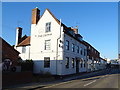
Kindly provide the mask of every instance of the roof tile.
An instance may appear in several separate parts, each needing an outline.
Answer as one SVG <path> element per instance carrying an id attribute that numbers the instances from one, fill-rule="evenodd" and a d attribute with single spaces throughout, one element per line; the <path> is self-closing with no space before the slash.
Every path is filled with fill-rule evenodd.
<path id="1" fill-rule="evenodd" d="M 32 37 L 28 36 L 27 38 L 17 45 L 17 47 L 20 46 L 25 46 L 30 45 L 30 38 Z"/>

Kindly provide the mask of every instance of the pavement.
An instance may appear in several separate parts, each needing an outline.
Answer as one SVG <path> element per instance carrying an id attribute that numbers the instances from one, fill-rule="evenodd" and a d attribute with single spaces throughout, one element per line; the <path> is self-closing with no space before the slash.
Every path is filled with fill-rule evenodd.
<path id="1" fill-rule="evenodd" d="M 81 75 L 74 75 L 69 77 L 65 77 L 65 78 L 50 82 L 38 83 L 31 83 L 20 85 L 12 86 L 5 89 L 3 90 L 22 90 L 20 89 L 25 90 L 37 90 L 41 89 L 54 88 L 119 88 L 119 86 L 120 86 L 118 82 L 119 82 L 120 70 L 118 69 L 106 69 L 104 70 L 99 71 L 88 73 L 83 74 Z"/>

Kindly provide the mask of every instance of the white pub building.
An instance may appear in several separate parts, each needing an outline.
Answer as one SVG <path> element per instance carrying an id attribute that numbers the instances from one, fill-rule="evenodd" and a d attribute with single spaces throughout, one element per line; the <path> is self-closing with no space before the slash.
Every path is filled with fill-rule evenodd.
<path id="1" fill-rule="evenodd" d="M 77 73 L 82 72 L 86 72 L 87 70 L 88 65 L 87 64 L 87 48 L 84 44 L 82 40 L 83 40 L 83 37 L 79 34 L 78 33 L 78 27 L 74 28 L 69 27 L 65 26 L 61 21 L 59 21 L 47 8 L 44 12 L 42 16 L 40 16 L 40 10 L 37 8 L 36 8 L 32 10 L 32 17 L 31 32 L 31 36 L 27 37 L 28 36 L 21 37 L 22 33 L 22 31 L 20 27 L 17 28 L 16 39 L 16 43 L 15 48 L 21 53 L 20 55 L 23 60 L 30 59 L 32 59 L 34 62 L 34 73 L 44 73 L 49 72 L 53 75 L 65 75 Z"/>

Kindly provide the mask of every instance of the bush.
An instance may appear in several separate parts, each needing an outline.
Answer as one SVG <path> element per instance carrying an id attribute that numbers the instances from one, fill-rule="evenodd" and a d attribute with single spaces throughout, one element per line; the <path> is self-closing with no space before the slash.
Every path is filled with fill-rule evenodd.
<path id="1" fill-rule="evenodd" d="M 41 77 L 43 78 L 50 77 L 53 75 L 49 72 L 40 71 L 40 73 L 36 75 Z"/>
<path id="2" fill-rule="evenodd" d="M 20 61 L 19 61 L 18 65 L 22 66 L 21 67 L 21 71 L 33 71 L 33 64 L 34 64 L 32 60 L 27 60 L 23 61 L 24 60 Z"/>
<path id="3" fill-rule="evenodd" d="M 52 76 L 50 72 L 47 72 L 43 75 L 46 77 L 51 77 Z"/>

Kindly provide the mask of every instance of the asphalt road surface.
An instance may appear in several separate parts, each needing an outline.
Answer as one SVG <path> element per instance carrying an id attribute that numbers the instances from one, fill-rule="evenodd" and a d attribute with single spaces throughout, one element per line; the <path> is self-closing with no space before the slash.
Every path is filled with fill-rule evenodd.
<path id="1" fill-rule="evenodd" d="M 41 89 L 53 88 L 119 88 L 120 86 L 120 80 L 119 82 L 120 76 L 120 70 L 118 69 L 107 69 L 109 70 L 104 70 L 104 71 L 100 73 L 95 73 L 97 74 L 92 76 L 85 78 L 87 77 L 84 77 L 81 79 L 72 80 L 68 81 L 55 84 L 46 86 L 42 88 Z M 39 90 L 41 88 L 37 89 L 35 90 Z"/>

